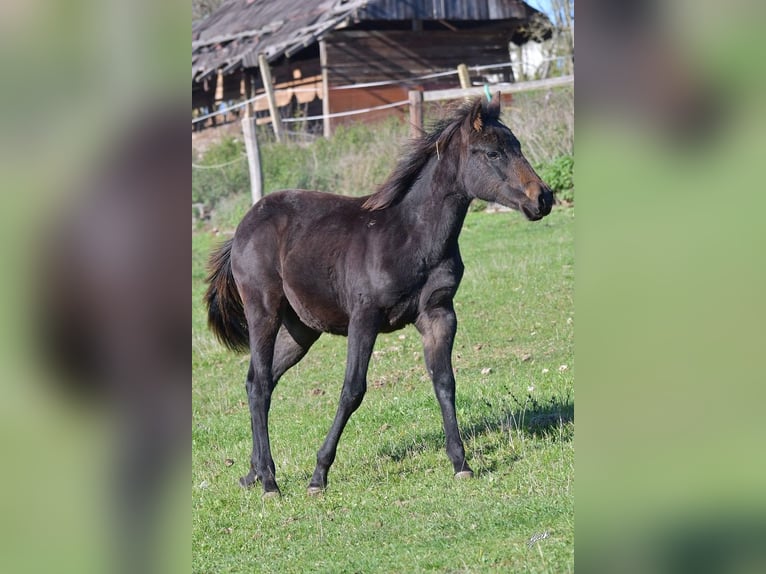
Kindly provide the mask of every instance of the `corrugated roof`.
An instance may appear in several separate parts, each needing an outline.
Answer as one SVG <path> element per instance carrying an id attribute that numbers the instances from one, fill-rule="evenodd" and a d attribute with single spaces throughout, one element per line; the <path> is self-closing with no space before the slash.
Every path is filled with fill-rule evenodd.
<path id="1" fill-rule="evenodd" d="M 200 81 L 215 74 L 220 69 L 226 74 L 243 67 L 256 67 L 258 54 L 263 53 L 270 62 L 284 55 L 290 55 L 310 45 L 328 31 L 341 27 L 351 20 L 410 20 L 414 18 L 425 20 L 466 20 L 525 19 L 539 13 L 521 0 L 473 0 L 469 2 L 457 0 L 411 0 L 406 2 L 393 0 L 249 0 L 228 0 L 205 19 L 194 24 L 192 28 L 192 81 Z"/>
<path id="2" fill-rule="evenodd" d="M 292 0 L 228 0 L 205 19 L 192 28 L 192 79 L 198 81 L 215 73 L 221 67 L 225 73 L 241 68 L 257 66 L 258 53 L 264 53 L 268 60 L 276 59 L 290 49 L 310 45 L 323 32 L 341 25 L 354 11 L 366 4 L 368 0 L 303 0 L 299 2 Z"/>
<path id="3" fill-rule="evenodd" d="M 525 19 L 536 11 L 522 1 L 516 0 L 426 0 L 376 0 L 370 2 L 365 12 L 365 17 L 370 19 L 391 20 L 409 20 L 413 19 L 430 20 L 477 21 L 484 20 Z"/>

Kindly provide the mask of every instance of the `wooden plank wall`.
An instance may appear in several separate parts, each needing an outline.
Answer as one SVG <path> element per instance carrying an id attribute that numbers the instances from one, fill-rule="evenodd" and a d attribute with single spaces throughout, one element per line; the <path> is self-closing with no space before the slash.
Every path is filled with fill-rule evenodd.
<path id="1" fill-rule="evenodd" d="M 508 32 L 499 30 L 433 31 L 418 33 L 397 30 L 383 31 L 352 31 L 335 31 L 327 37 L 327 49 L 330 85 L 340 85 L 385 80 L 399 80 L 413 76 L 429 74 L 438 71 L 453 70 L 462 62 L 469 66 L 509 61 Z"/>
<path id="2" fill-rule="evenodd" d="M 365 88 L 342 90 L 335 90 L 330 92 L 330 113 L 344 112 L 344 111 L 365 109 L 389 103 L 407 100 L 408 96 L 408 89 L 397 86 L 385 86 L 374 88 Z M 332 127 L 339 125 L 362 121 L 371 122 L 383 119 L 394 115 L 406 120 L 408 112 L 406 105 L 402 107 L 378 110 L 363 114 L 342 117 L 332 118 L 330 123 Z"/>

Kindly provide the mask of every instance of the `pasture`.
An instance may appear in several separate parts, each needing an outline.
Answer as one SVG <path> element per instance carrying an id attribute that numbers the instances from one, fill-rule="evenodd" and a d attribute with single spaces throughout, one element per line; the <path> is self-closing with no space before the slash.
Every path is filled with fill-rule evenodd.
<path id="1" fill-rule="evenodd" d="M 333 419 L 344 374 L 346 338 L 323 335 L 306 357 L 283 377 L 275 391 L 270 416 L 272 446 L 282 498 L 262 501 L 260 486 L 244 491 L 237 481 L 248 469 L 251 445 L 249 416 L 244 387 L 248 356 L 227 352 L 207 330 L 202 301 L 207 256 L 224 237 L 205 232 L 193 233 L 193 416 L 192 441 L 193 572 L 565 572 L 573 570 L 574 528 L 574 308 L 574 208 L 556 207 L 548 218 L 532 224 L 516 213 L 469 212 L 460 239 L 466 271 L 455 301 L 459 324 L 453 359 L 457 382 L 457 414 L 469 461 L 477 475 L 473 480 L 455 480 L 446 454 L 440 412 L 423 362 L 420 338 L 414 327 L 378 337 L 370 367 L 367 395 L 344 432 L 326 493 L 312 498 L 305 494 L 318 450 Z"/>

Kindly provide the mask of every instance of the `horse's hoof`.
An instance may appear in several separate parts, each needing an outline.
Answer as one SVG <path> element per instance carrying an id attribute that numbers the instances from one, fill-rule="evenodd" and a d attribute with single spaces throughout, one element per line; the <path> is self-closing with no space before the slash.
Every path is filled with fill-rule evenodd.
<path id="1" fill-rule="evenodd" d="M 267 491 L 262 494 L 262 498 L 263 500 L 276 499 L 281 498 L 281 494 L 279 490 L 275 491 Z"/>
<path id="2" fill-rule="evenodd" d="M 251 488 L 257 481 L 257 479 L 253 478 L 251 478 L 248 474 L 247 476 L 243 476 L 239 478 L 239 485 L 243 488 Z"/>
<path id="3" fill-rule="evenodd" d="M 307 490 L 307 494 L 310 496 L 316 496 L 320 495 L 324 493 L 324 488 L 317 486 L 309 486 Z"/>
<path id="4" fill-rule="evenodd" d="M 467 471 L 461 471 L 456 473 L 455 476 L 456 479 L 465 479 L 472 478 L 474 477 L 474 473 L 470 470 L 465 470 Z"/>

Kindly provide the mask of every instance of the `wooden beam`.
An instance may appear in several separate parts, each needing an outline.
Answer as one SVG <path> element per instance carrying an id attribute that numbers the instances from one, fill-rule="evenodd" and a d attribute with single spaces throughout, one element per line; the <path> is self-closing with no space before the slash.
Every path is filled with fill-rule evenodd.
<path id="1" fill-rule="evenodd" d="M 460 31 L 459 30 L 459 29 L 453 25 L 446 21 L 442 19 L 436 20 L 446 28 L 454 32 Z"/>
<path id="2" fill-rule="evenodd" d="M 331 137 L 332 133 L 331 120 L 328 116 L 330 112 L 329 89 L 329 76 L 327 62 L 327 54 L 326 43 L 324 39 L 320 39 L 319 43 L 320 63 L 322 83 L 322 104 L 323 124 L 323 134 L 325 138 Z"/>
<path id="3" fill-rule="evenodd" d="M 500 91 L 504 94 L 515 93 L 540 89 L 545 89 L 572 84 L 574 83 L 574 77 L 571 75 L 541 80 L 513 83 L 502 83 L 491 85 L 490 89 L 492 93 Z M 453 99 L 480 95 L 484 95 L 484 87 L 473 87 L 466 89 L 451 89 L 427 91 L 423 93 L 424 101 L 435 101 Z"/>
<path id="4" fill-rule="evenodd" d="M 262 53 L 258 55 L 259 69 L 266 93 L 274 132 L 276 140 L 281 143 L 282 139 L 281 118 L 276 102 L 274 92 L 270 68 L 267 60 L 265 54 Z"/>

